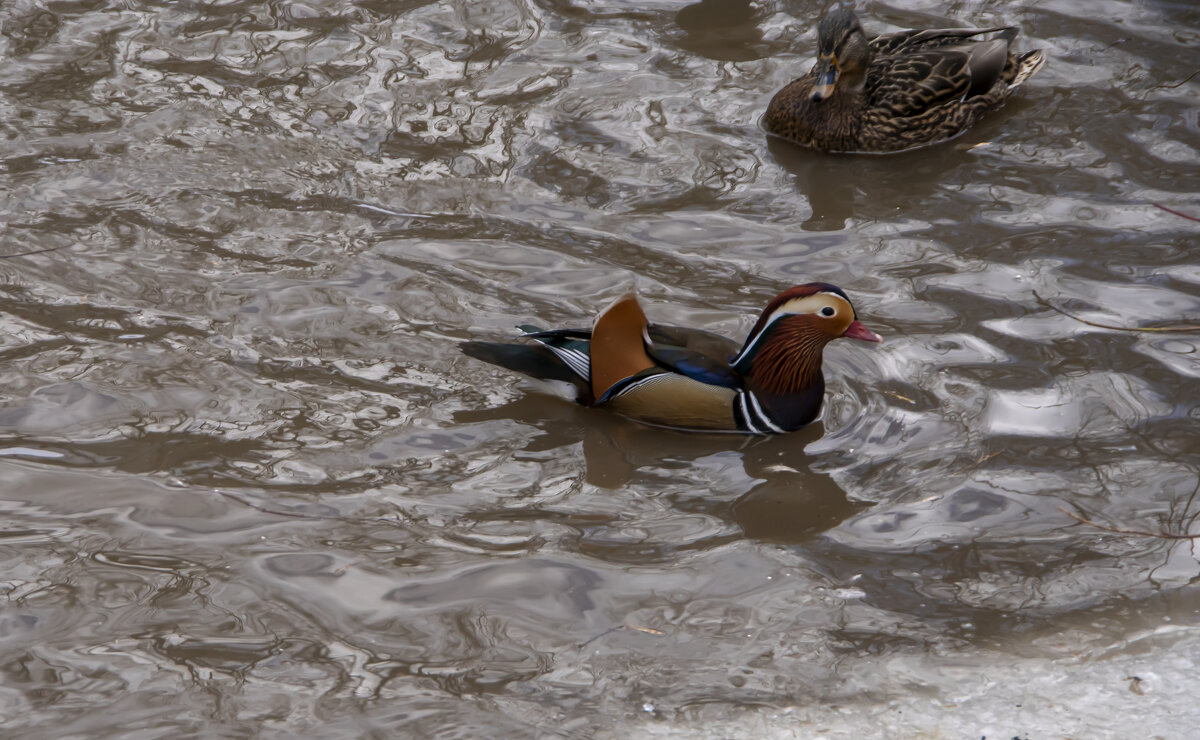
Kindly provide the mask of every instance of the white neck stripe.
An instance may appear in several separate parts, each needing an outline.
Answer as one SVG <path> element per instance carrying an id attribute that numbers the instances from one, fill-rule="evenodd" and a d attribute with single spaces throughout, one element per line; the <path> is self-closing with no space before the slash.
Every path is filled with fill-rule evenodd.
<path id="1" fill-rule="evenodd" d="M 814 312 L 806 313 L 787 312 L 782 305 L 771 314 L 759 333 L 730 361 L 730 366 L 736 366 L 750 353 L 755 349 L 761 339 L 775 322 L 788 316 L 818 315 Z M 791 300 L 804 300 L 819 295 L 828 295 L 836 297 L 849 305 L 849 301 L 840 294 L 826 290 L 822 290 L 811 295 Z"/>
<path id="2" fill-rule="evenodd" d="M 750 403 L 755 414 L 761 422 L 767 426 L 772 432 L 779 433 L 786 433 L 784 429 L 775 424 L 762 408 L 757 398 L 752 392 L 747 391 L 743 394 L 748 397 Z"/>

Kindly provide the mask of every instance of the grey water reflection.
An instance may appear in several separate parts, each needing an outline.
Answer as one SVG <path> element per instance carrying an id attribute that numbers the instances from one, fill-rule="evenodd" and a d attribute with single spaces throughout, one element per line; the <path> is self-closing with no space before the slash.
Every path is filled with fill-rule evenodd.
<path id="1" fill-rule="evenodd" d="M 1020 24 L 1022 48 L 1045 48 L 1047 67 L 993 116 L 946 145 L 890 157 L 818 156 L 764 134 L 757 121 L 772 93 L 812 64 L 818 5 L 775 1 L 231 2 L 17 2 L 0 4 L 0 256 L 0 717 L 5 735 L 28 737 L 226 736 L 583 737 L 1189 737 L 1195 726 L 1197 624 L 1200 353 L 1200 201 L 1200 12 L 1188 2 L 874 3 L 859 8 L 869 32 L 934 25 Z M 457 351 L 459 340 L 513 337 L 516 324 L 579 325 L 622 291 L 637 288 L 652 319 L 742 337 L 765 302 L 783 287 L 817 278 L 841 285 L 885 343 L 871 348 L 835 343 L 826 351 L 827 403 L 822 422 L 794 435 L 763 440 L 656 430 L 563 401 Z"/>
<path id="2" fill-rule="evenodd" d="M 730 521 L 739 528 L 742 536 L 765 542 L 799 543 L 839 523 L 866 506 L 850 501 L 845 491 L 827 474 L 815 471 L 803 447 L 822 436 L 825 426 L 819 421 L 788 436 L 761 438 L 713 434 L 693 434 L 645 426 L 627 420 L 566 404 L 561 399 L 533 394 L 487 411 L 460 412 L 455 420 L 471 423 L 491 419 L 511 419 L 554 429 L 528 441 L 523 451 L 563 455 L 582 455 L 584 481 L 600 489 L 615 490 L 681 469 L 704 464 L 706 457 L 741 462 L 740 474 L 753 483 L 736 497 L 713 496 L 711 490 L 671 499 L 680 510 L 701 513 Z"/>
<path id="3" fill-rule="evenodd" d="M 938 218 L 929 205 L 951 181 L 974 178 L 983 167 L 977 155 L 969 151 L 972 147 L 985 148 L 989 144 L 978 139 L 980 132 L 975 129 L 946 146 L 909 152 L 887 157 L 814 154 L 778 137 L 766 135 L 767 148 L 776 163 L 794 177 L 793 186 L 807 198 L 812 213 L 801 228 L 812 231 L 841 231 L 851 219 L 872 220 Z M 985 122 L 981 128 L 987 128 L 990 122 Z"/>

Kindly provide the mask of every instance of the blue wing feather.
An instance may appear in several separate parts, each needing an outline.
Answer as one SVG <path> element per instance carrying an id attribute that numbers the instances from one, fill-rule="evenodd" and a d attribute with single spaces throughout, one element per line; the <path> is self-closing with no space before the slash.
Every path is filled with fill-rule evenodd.
<path id="1" fill-rule="evenodd" d="M 654 345 L 648 349 L 652 358 L 662 366 L 693 379 L 707 384 L 733 388 L 742 388 L 742 383 L 740 378 L 729 365 L 704 354 L 680 347 Z"/>

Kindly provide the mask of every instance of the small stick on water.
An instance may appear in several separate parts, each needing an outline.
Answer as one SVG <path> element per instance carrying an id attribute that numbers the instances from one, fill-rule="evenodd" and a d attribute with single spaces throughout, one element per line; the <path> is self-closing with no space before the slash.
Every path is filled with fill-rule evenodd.
<path id="1" fill-rule="evenodd" d="M 1119 534 L 1174 540 L 1192 540 L 1200 538 L 1200 534 L 1183 534 L 1129 529 L 1116 527 L 1099 523 L 1072 512 L 1060 505 L 1059 510 L 1081 523 L 1106 531 Z"/>
<path id="2" fill-rule="evenodd" d="M 996 451 L 982 457 L 953 472 L 952 475 L 959 475 L 973 470 L 987 461 L 1001 454 L 1001 451 Z"/>
<path id="3" fill-rule="evenodd" d="M 650 627 L 637 626 L 626 621 L 621 624 L 616 625 L 593 636 L 583 642 L 578 644 L 577 647 L 581 648 L 585 647 L 596 640 L 623 629 L 630 629 L 641 633 L 660 636 L 665 633 L 661 631 Z"/>
<path id="4" fill-rule="evenodd" d="M 1155 86 L 1156 89 L 1161 88 L 1172 89 L 1180 87 L 1195 77 L 1200 73 L 1200 69 L 1196 69 L 1190 75 L 1179 82 L 1174 84 L 1166 84 Z"/>
<path id="5" fill-rule="evenodd" d="M 1177 216 L 1193 221 L 1200 222 L 1200 218 L 1189 215 L 1162 205 L 1158 203 L 1153 203 L 1154 206 L 1162 210 Z"/>
<path id="6" fill-rule="evenodd" d="M 592 636 L 592 637 L 577 645 L 578 648 L 583 648 L 598 639 L 612 633 L 624 628 L 624 625 L 619 624 Z"/>
<path id="7" fill-rule="evenodd" d="M 1034 297 L 1043 305 L 1067 317 L 1086 325 L 1098 328 L 1120 331 L 1137 332 L 1191 333 L 1200 331 L 1200 325 L 1183 325 L 1163 327 L 1127 327 L 1090 321 L 1073 314 L 1053 304 L 1033 290 Z"/>
<path id="8" fill-rule="evenodd" d="M 325 515 L 283 511 L 269 508 L 228 492 L 213 488 L 213 492 L 218 495 L 260 512 L 276 516 L 301 519 L 316 520 L 341 520 L 344 518 L 337 516 Z"/>
<path id="9" fill-rule="evenodd" d="M 0 255 L 0 258 L 13 258 L 22 257 L 46 253 L 56 251 L 64 248 L 64 246 L 53 247 L 17 253 Z"/>

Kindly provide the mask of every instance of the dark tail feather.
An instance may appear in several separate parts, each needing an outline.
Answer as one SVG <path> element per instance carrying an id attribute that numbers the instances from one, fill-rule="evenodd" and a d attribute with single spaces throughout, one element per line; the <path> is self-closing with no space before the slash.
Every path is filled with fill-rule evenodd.
<path id="1" fill-rule="evenodd" d="M 587 390 L 582 379 L 548 349 L 539 344 L 521 345 L 473 341 L 464 341 L 459 346 L 464 354 L 538 379 L 565 381 L 574 384 L 582 395 Z"/>
<path id="2" fill-rule="evenodd" d="M 540 340 L 549 339 L 575 339 L 590 340 L 593 331 L 586 329 L 564 329 L 542 330 L 530 325 L 519 325 L 518 328 L 525 332 L 524 336 L 528 338 Z"/>
<path id="3" fill-rule="evenodd" d="M 971 86 L 967 94 L 967 98 L 989 93 L 1000 78 L 1006 66 L 1009 56 L 1009 42 L 1001 39 L 994 39 L 990 41 L 981 41 L 973 45 L 968 57 L 968 67 L 970 71 Z"/>

